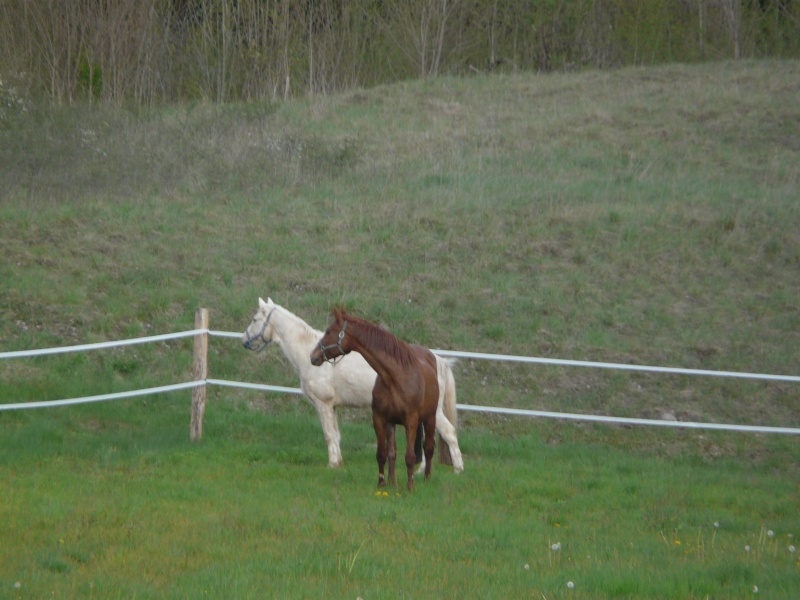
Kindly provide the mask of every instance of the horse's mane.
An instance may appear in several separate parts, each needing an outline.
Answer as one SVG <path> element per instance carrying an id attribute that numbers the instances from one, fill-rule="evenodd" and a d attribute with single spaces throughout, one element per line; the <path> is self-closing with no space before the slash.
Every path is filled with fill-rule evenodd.
<path id="1" fill-rule="evenodd" d="M 349 326 L 356 329 L 355 335 L 360 339 L 363 344 L 375 350 L 384 352 L 403 366 L 411 366 L 417 361 L 410 345 L 400 340 L 390 332 L 371 322 L 348 314 L 345 319 Z"/>
<path id="2" fill-rule="evenodd" d="M 304 339 L 308 339 L 310 343 L 314 343 L 322 336 L 323 332 L 316 329 L 304 320 L 281 305 L 273 303 L 273 306 L 281 312 L 301 329 L 300 335 L 302 335 Z"/>

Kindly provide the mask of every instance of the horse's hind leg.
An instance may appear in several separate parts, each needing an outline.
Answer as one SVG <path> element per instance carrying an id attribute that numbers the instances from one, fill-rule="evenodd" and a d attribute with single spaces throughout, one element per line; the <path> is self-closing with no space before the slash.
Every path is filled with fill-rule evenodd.
<path id="1" fill-rule="evenodd" d="M 414 487 L 413 473 L 416 462 L 415 444 L 417 435 L 418 420 L 415 418 L 409 418 L 404 425 L 406 433 L 407 443 L 405 458 L 408 480 L 407 487 L 408 491 L 412 491 Z M 428 459 L 428 463 L 430 463 L 430 456 Z"/>
<path id="2" fill-rule="evenodd" d="M 396 444 L 396 428 L 394 424 L 388 424 L 386 428 L 387 440 L 388 464 L 388 478 L 391 485 L 395 487 L 397 486 L 395 470 L 397 449 Z"/>
<path id="3" fill-rule="evenodd" d="M 414 448 L 415 452 L 415 458 L 416 464 L 420 464 L 422 462 L 423 458 L 422 442 L 424 438 L 423 433 L 423 426 L 421 422 L 417 428 L 417 436 L 415 442 Z"/>
<path id="4" fill-rule="evenodd" d="M 423 451 L 422 446 L 424 438 L 423 427 L 421 422 L 417 429 L 417 435 L 415 443 L 415 450 L 417 469 L 416 474 L 421 474 L 425 471 L 426 462 Z"/>
<path id="5" fill-rule="evenodd" d="M 424 450 L 426 460 L 425 475 L 426 480 L 430 478 L 432 465 L 432 458 L 435 446 L 435 428 L 436 420 L 435 415 L 425 420 L 424 426 L 425 433 Z"/>
<path id="6" fill-rule="evenodd" d="M 437 410 L 436 417 L 436 429 L 444 442 L 448 445 L 450 452 L 452 462 L 455 473 L 459 473 L 463 472 L 464 468 L 463 456 L 460 450 L 457 438 L 456 430 L 452 423 L 447 418 L 441 410 Z"/>
<path id="7" fill-rule="evenodd" d="M 379 471 L 378 488 L 386 486 L 384 471 L 388 453 L 387 450 L 387 435 L 385 422 L 373 411 L 373 424 L 376 435 L 377 445 L 376 457 L 378 464 Z"/>

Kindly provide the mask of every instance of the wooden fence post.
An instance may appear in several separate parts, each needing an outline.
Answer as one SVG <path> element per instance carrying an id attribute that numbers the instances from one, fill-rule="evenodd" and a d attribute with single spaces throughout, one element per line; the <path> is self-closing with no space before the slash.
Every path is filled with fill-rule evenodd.
<path id="1" fill-rule="evenodd" d="M 190 432 L 191 442 L 200 441 L 202 437 L 202 430 L 206 399 L 207 385 L 201 385 L 192 389 L 192 402 Z M 208 373 L 207 359 L 208 343 L 208 333 L 204 333 L 194 336 L 193 380 L 198 381 L 206 381 Z M 209 311 L 204 308 L 197 308 L 195 315 L 194 329 L 208 329 L 209 323 Z"/>

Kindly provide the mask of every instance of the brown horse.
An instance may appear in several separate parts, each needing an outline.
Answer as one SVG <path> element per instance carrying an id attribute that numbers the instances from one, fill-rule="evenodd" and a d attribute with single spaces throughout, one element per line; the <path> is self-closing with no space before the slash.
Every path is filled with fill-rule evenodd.
<path id="1" fill-rule="evenodd" d="M 414 488 L 413 472 L 415 461 L 414 447 L 419 423 L 424 427 L 425 478 L 429 479 L 435 442 L 434 435 L 439 394 L 436 357 L 425 347 L 406 344 L 384 329 L 363 319 L 349 315 L 345 310 L 334 308 L 334 320 L 310 355 L 311 363 L 317 366 L 353 351 L 359 352 L 378 374 L 372 392 L 373 424 L 377 439 L 377 460 L 379 468 L 378 487 L 385 487 L 384 466 L 389 459 L 389 482 L 396 486 L 394 440 L 395 426 L 400 423 L 405 428 L 407 443 L 405 458 L 408 476 L 407 490 Z"/>

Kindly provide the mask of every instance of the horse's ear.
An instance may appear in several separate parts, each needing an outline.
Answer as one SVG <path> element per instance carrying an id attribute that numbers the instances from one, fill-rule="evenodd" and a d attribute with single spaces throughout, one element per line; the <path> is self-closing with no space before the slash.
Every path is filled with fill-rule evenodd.
<path id="1" fill-rule="evenodd" d="M 344 307 L 342 307 L 341 310 L 341 314 L 343 318 L 345 318 L 349 315 Z"/>
<path id="2" fill-rule="evenodd" d="M 334 306 L 333 311 L 334 318 L 336 322 L 338 322 L 342 320 L 342 313 L 338 306 Z"/>
<path id="3" fill-rule="evenodd" d="M 260 297 L 259 298 L 259 306 L 262 307 L 266 306 L 266 304 L 264 300 Z"/>

